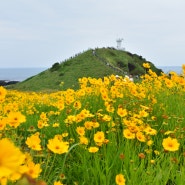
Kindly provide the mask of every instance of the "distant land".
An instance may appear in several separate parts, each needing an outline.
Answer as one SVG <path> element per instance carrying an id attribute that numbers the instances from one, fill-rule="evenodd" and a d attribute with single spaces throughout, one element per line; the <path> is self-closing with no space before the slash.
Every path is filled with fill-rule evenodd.
<path id="1" fill-rule="evenodd" d="M 76 90 L 79 86 L 78 83 L 78 79 L 83 77 L 102 78 L 111 74 L 124 76 L 127 75 L 131 75 L 138 78 L 138 77 L 147 71 L 143 68 L 143 63 L 149 63 L 153 71 L 160 75 L 162 71 L 161 69 L 156 67 L 152 62 L 148 61 L 142 56 L 126 51 L 108 47 L 109 48 L 101 48 L 89 49 L 70 58 L 64 61 L 54 63 L 50 68 L 30 77 L 25 80 L 14 85 L 7 87 L 10 88 L 25 91 L 50 91 L 61 90 L 61 85 L 60 87 L 61 82 L 64 82 L 62 89 L 72 88 Z"/>

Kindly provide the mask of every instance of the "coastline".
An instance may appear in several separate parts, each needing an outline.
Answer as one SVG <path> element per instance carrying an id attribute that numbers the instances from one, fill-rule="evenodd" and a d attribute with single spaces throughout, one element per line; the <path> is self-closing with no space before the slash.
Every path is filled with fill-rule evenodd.
<path id="1" fill-rule="evenodd" d="M 0 86 L 5 86 L 15 84 L 21 81 L 14 81 L 4 80 L 0 80 Z"/>

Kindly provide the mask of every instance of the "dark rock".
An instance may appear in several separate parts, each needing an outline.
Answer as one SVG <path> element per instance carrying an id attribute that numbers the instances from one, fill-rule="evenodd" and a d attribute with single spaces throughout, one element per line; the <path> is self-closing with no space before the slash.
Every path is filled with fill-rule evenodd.
<path id="1" fill-rule="evenodd" d="M 0 80 L 0 86 L 5 86 L 15 84 L 19 82 L 20 81 L 12 81 L 4 80 Z"/>

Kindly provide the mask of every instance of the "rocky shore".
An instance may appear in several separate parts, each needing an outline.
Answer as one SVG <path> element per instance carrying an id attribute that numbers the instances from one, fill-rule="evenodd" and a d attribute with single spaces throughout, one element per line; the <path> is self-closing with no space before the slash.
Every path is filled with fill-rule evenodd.
<path id="1" fill-rule="evenodd" d="M 5 86 L 18 83 L 20 81 L 14 81 L 4 80 L 0 80 L 0 86 Z"/>

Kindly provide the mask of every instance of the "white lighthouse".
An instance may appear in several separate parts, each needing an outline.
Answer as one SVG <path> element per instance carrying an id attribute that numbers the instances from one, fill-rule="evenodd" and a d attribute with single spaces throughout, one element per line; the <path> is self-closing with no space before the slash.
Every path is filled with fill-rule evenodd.
<path id="1" fill-rule="evenodd" d="M 117 44 L 117 49 L 120 50 L 124 50 L 126 49 L 121 47 L 121 45 L 123 40 L 124 39 L 120 38 L 116 40 Z"/>

